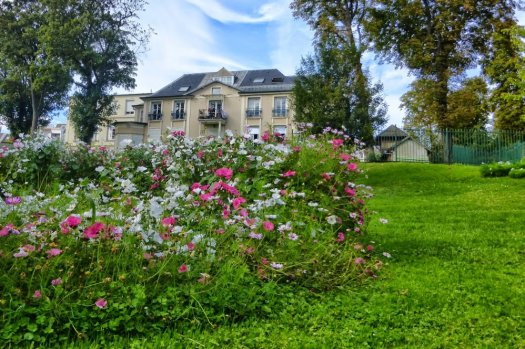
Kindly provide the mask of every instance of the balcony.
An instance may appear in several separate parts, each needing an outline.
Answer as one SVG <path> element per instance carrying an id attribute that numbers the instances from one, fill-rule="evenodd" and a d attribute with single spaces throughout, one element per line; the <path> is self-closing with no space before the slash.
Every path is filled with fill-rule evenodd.
<path id="1" fill-rule="evenodd" d="M 210 109 L 200 109 L 198 118 L 201 122 L 209 124 L 225 124 L 227 119 L 227 114 L 223 111 L 225 110 L 218 111 L 214 111 L 216 110 L 212 108 Z"/>
<path id="2" fill-rule="evenodd" d="M 171 114 L 173 120 L 184 120 L 186 117 L 186 113 L 185 111 L 177 110 L 178 111 L 173 111 Z"/>
<path id="3" fill-rule="evenodd" d="M 277 118 L 282 117 L 288 117 L 289 113 L 289 109 L 279 108 L 272 110 L 272 116 Z"/>
<path id="4" fill-rule="evenodd" d="M 158 121 L 162 120 L 162 113 L 149 113 L 148 116 L 150 121 Z"/>
<path id="5" fill-rule="evenodd" d="M 262 109 L 260 108 L 251 108 L 246 110 L 246 117 L 253 117 L 258 118 L 262 116 Z"/>

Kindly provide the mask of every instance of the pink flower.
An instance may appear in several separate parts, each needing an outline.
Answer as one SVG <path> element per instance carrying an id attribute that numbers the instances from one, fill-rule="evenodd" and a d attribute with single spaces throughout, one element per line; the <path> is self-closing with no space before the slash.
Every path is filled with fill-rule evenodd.
<path id="1" fill-rule="evenodd" d="M 356 193 L 355 189 L 354 189 L 347 187 L 345 188 L 345 192 L 348 196 L 352 197 L 356 195 Z"/>
<path id="2" fill-rule="evenodd" d="M 149 260 L 152 258 L 152 254 L 148 253 L 143 253 L 143 255 L 144 259 Z"/>
<path id="3" fill-rule="evenodd" d="M 230 180 L 233 174 L 233 172 L 231 169 L 223 167 L 215 171 L 215 174 L 216 176 L 225 178 L 226 180 Z"/>
<path id="4" fill-rule="evenodd" d="M 234 199 L 232 203 L 235 210 L 237 210 L 242 204 L 246 202 L 246 199 L 242 197 L 238 197 Z"/>
<path id="5" fill-rule="evenodd" d="M 230 215 L 230 211 L 226 208 L 224 209 L 223 210 L 223 219 L 226 220 L 228 219 Z"/>
<path id="6" fill-rule="evenodd" d="M 343 153 L 341 155 L 340 153 L 340 157 L 343 161 L 347 162 L 346 161 L 350 160 L 351 156 L 349 154 Z"/>
<path id="7" fill-rule="evenodd" d="M 335 150 L 342 146 L 344 144 L 344 140 L 342 139 L 333 139 L 331 143 L 332 143 L 333 149 Z"/>
<path id="8" fill-rule="evenodd" d="M 175 225 L 177 220 L 176 219 L 175 217 L 171 216 L 170 217 L 166 217 L 161 220 L 161 224 L 166 227 Z"/>
<path id="9" fill-rule="evenodd" d="M 201 200 L 205 201 L 209 201 L 212 197 L 213 195 L 210 193 L 205 193 L 207 194 L 203 194 L 199 196 Z"/>
<path id="10" fill-rule="evenodd" d="M 176 130 L 172 132 L 172 135 L 175 137 L 183 137 L 185 136 L 185 132 L 181 130 Z"/>
<path id="11" fill-rule="evenodd" d="M 62 252 L 62 250 L 57 248 L 53 248 L 45 252 L 47 253 L 49 257 L 53 257 L 61 254 Z"/>
<path id="12" fill-rule="evenodd" d="M 69 215 L 64 222 L 70 227 L 74 228 L 80 225 L 81 221 L 82 221 L 81 217 L 74 215 Z"/>
<path id="13" fill-rule="evenodd" d="M 107 305 L 107 301 L 105 299 L 101 298 L 99 299 L 95 302 L 95 304 L 96 306 L 101 309 L 105 308 Z"/>
<path id="14" fill-rule="evenodd" d="M 201 159 L 205 156 L 204 155 L 203 151 L 198 151 L 197 156 L 200 160 Z"/>
<path id="15" fill-rule="evenodd" d="M 55 278 L 57 279 L 53 279 L 51 282 L 51 285 L 56 286 L 61 285 L 63 281 L 62 280 L 61 278 Z"/>
<path id="16" fill-rule="evenodd" d="M 188 268 L 186 264 L 182 264 L 178 269 L 179 274 L 180 273 L 183 273 L 187 272 Z"/>
<path id="17" fill-rule="evenodd" d="M 358 167 L 356 163 L 349 163 L 347 167 L 349 171 L 353 171 L 357 170 Z"/>
<path id="18" fill-rule="evenodd" d="M 15 196 L 11 196 L 13 197 L 8 197 L 5 199 L 5 203 L 8 205 L 16 205 L 20 204 L 22 200 L 21 197 Z"/>
<path id="19" fill-rule="evenodd" d="M 272 222 L 268 221 L 263 221 L 262 225 L 264 230 L 269 231 L 275 230 L 274 229 L 274 224 Z"/>
<path id="20" fill-rule="evenodd" d="M 105 225 L 103 223 L 99 222 L 95 222 L 94 224 L 88 227 L 84 230 L 84 236 L 88 239 L 92 239 L 96 238 L 99 232 L 104 229 Z"/>
<path id="21" fill-rule="evenodd" d="M 3 227 L 0 231 L 0 237 L 7 236 L 13 229 L 14 231 L 14 225 L 10 223 Z"/>
<path id="22" fill-rule="evenodd" d="M 291 177 L 296 175 L 296 172 L 292 170 L 289 170 L 281 175 L 284 177 Z"/>
<path id="23" fill-rule="evenodd" d="M 339 231 L 338 236 L 336 241 L 341 243 L 342 242 L 345 240 L 345 236 L 344 233 L 340 232 Z"/>
<path id="24" fill-rule="evenodd" d="M 33 293 L 33 298 L 34 298 L 38 299 L 42 297 L 41 291 L 39 290 L 35 290 L 34 295 Z"/>
<path id="25" fill-rule="evenodd" d="M 366 263 L 365 262 L 365 260 L 363 258 L 359 257 L 354 260 L 354 264 L 358 265 Z"/>
<path id="26" fill-rule="evenodd" d="M 195 249 L 196 245 L 195 243 L 191 242 L 190 242 L 186 245 L 188 249 L 188 251 L 193 251 Z"/>
<path id="27" fill-rule="evenodd" d="M 268 132 L 265 132 L 261 137 L 262 140 L 266 142 L 269 140 L 270 136 Z"/>
<path id="28" fill-rule="evenodd" d="M 367 246 L 367 251 L 371 252 L 372 251 L 374 250 L 374 246 L 370 245 Z"/>

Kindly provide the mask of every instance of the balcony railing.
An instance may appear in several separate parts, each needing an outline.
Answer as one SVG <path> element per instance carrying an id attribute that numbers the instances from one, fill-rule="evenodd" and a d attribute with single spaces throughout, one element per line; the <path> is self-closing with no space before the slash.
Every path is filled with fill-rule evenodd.
<path id="1" fill-rule="evenodd" d="M 149 120 L 154 121 L 162 120 L 162 113 L 157 113 L 153 112 L 155 113 L 150 113 L 148 114 Z"/>
<path id="2" fill-rule="evenodd" d="M 261 117 L 262 115 L 262 109 L 260 108 L 254 108 L 252 109 L 247 109 L 246 112 L 246 116 L 249 117 Z"/>
<path id="3" fill-rule="evenodd" d="M 174 121 L 175 120 L 182 120 L 186 118 L 186 112 L 184 111 L 177 110 L 172 112 L 171 115 Z"/>
<path id="4" fill-rule="evenodd" d="M 279 109 L 273 109 L 272 112 L 273 117 L 287 117 L 289 113 L 289 109 L 284 109 L 277 108 Z"/>
<path id="5" fill-rule="evenodd" d="M 223 111 L 216 111 L 213 109 L 200 109 L 199 112 L 199 120 L 226 120 L 227 116 L 225 112 Z"/>

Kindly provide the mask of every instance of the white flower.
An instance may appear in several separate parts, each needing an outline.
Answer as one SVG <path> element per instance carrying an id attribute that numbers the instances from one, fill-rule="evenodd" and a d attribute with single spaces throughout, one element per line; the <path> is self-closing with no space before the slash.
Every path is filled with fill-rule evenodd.
<path id="1" fill-rule="evenodd" d="M 326 217 L 328 224 L 333 225 L 335 225 L 337 223 L 337 219 L 338 217 L 334 215 L 333 215 Z"/>
<path id="2" fill-rule="evenodd" d="M 147 168 L 143 166 L 139 166 L 138 168 L 137 166 L 137 171 L 139 172 L 143 172 L 147 170 Z"/>
<path id="3" fill-rule="evenodd" d="M 272 262 L 271 265 L 272 268 L 277 269 L 281 269 L 283 268 L 283 264 L 280 263 Z"/>
<path id="4" fill-rule="evenodd" d="M 385 256 L 387 258 L 391 258 L 391 254 L 387 252 L 383 252 L 383 256 Z"/>
<path id="5" fill-rule="evenodd" d="M 101 172 L 104 170 L 104 166 L 99 166 L 95 168 L 95 171 L 100 173 Z"/>
<path id="6" fill-rule="evenodd" d="M 381 218 L 379 219 L 380 223 L 385 224 L 389 223 L 388 222 L 388 220 L 384 218 Z"/>

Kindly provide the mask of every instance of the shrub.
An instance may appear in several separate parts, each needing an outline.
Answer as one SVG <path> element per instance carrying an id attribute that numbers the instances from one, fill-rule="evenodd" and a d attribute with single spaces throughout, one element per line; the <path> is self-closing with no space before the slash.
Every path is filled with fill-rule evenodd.
<path id="1" fill-rule="evenodd" d="M 365 203 L 371 196 L 371 188 L 356 184 L 362 174 L 353 150 L 336 131 L 332 136 L 307 137 L 300 143 L 258 141 L 237 137 L 193 140 L 176 133 L 170 136 L 167 144 L 127 149 L 114 156 L 87 151 L 78 156 L 86 156 L 86 169 L 97 167 L 77 181 L 57 186 L 55 193 L 23 195 L 0 205 L 0 268 L 5 271 L 0 284 L 0 338 L 11 343 L 56 341 L 69 337 L 161 331 L 174 324 L 216 324 L 252 316 L 263 316 L 282 304 L 280 295 L 301 288 L 322 291 L 375 277 L 382 265 L 365 236 L 369 213 Z M 16 194 L 20 187 L 10 185 L 11 194 Z"/>
<path id="2" fill-rule="evenodd" d="M 509 162 L 499 162 L 495 163 L 485 164 L 481 165 L 480 169 L 482 177 L 501 177 L 508 176 L 510 171 L 515 165 Z"/>
<path id="3" fill-rule="evenodd" d="M 525 176 L 525 168 L 512 168 L 509 173 L 509 177 L 514 178 L 524 178 Z"/>

